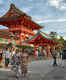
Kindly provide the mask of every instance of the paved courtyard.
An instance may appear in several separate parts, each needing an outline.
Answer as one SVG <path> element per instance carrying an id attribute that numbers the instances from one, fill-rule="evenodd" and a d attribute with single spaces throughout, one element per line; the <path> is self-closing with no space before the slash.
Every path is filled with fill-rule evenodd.
<path id="1" fill-rule="evenodd" d="M 47 61 L 43 60 L 38 60 L 40 61 L 34 61 L 29 64 L 28 68 L 28 72 L 27 77 L 23 78 L 25 77 L 20 77 L 20 80 L 66 80 L 66 65 L 63 69 L 61 66 L 53 67 L 52 64 L 52 60 L 45 60 Z M 10 71 L 10 69 L 6 69 L 2 68 L 4 69 L 0 69 L 0 80 L 16 80 L 15 75 L 15 73 Z"/>

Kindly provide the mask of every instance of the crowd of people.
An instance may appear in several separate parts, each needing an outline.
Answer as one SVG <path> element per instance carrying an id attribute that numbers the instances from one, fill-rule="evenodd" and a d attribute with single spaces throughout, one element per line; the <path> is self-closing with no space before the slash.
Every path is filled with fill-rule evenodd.
<path id="1" fill-rule="evenodd" d="M 24 64 L 28 62 L 27 61 L 29 57 L 28 52 L 25 50 L 21 50 L 14 48 L 10 48 L 2 49 L 1 47 L 0 52 L 0 65 L 3 59 L 3 55 L 5 55 L 4 61 L 6 61 L 4 63 L 6 68 L 8 68 L 9 63 L 10 64 L 12 65 L 16 64 L 20 64 L 21 61 L 21 65 L 23 62 Z"/>
<path id="2" fill-rule="evenodd" d="M 20 60 L 21 61 L 23 61 L 23 58 L 26 63 L 27 61 L 27 60 L 29 56 L 28 57 L 28 52 L 25 50 L 23 50 L 19 51 L 19 49 L 13 48 L 7 48 L 4 50 L 5 49 L 0 49 L 0 62 L 1 64 L 3 54 L 5 54 L 5 67 L 8 67 L 9 64 L 14 64 L 14 62 L 18 62 Z M 53 66 L 57 66 L 59 64 L 56 62 L 58 62 L 63 65 L 61 66 L 64 66 L 63 62 L 64 64 L 63 56 L 63 52 L 61 47 L 60 47 L 57 49 L 54 47 L 53 46 L 51 50 L 50 48 L 50 54 L 52 57 L 54 61 L 53 62 Z M 37 53 L 38 58 L 39 57 L 42 56 L 42 52 L 41 54 L 40 49 Z M 45 56 L 47 56 L 46 50 L 45 47 L 43 51 Z M 26 58 L 23 57 L 26 56 Z M 17 58 L 18 60 L 16 60 Z M 21 56 L 22 56 L 22 57 L 21 58 Z M 25 59 L 26 59 L 26 60 L 25 61 Z M 58 59 L 59 60 L 57 60 L 57 59 Z M 22 62 L 22 63 L 23 63 L 24 62 Z"/>
<path id="3" fill-rule="evenodd" d="M 53 66 L 58 66 L 60 64 L 63 68 L 64 66 L 64 60 L 63 56 L 64 54 L 62 48 L 63 47 L 59 47 L 56 51 L 56 48 L 54 46 L 52 50 L 51 49 L 51 54 L 54 60 L 53 62 Z"/>
<path id="4" fill-rule="evenodd" d="M 9 64 L 12 66 L 11 69 L 12 70 L 14 70 L 15 67 L 16 69 L 15 68 L 16 73 L 16 78 L 18 78 L 18 74 L 17 76 L 18 72 L 22 73 L 20 74 L 25 76 L 28 70 L 27 71 L 27 67 L 29 56 L 28 51 L 27 51 L 24 49 L 20 50 L 15 48 L 15 47 L 13 48 L 0 49 L 0 64 L 1 64 L 3 57 L 3 55 L 5 55 L 4 60 L 5 58 L 5 68 L 8 68 Z M 58 66 L 60 64 L 64 69 L 64 65 L 63 54 L 62 48 L 60 46 L 57 50 L 55 47 L 55 46 L 51 48 L 53 49 L 50 49 L 50 56 L 52 56 L 53 60 L 53 67 Z M 43 51 L 44 54 L 42 54 L 40 50 L 36 50 L 37 54 L 35 54 L 39 57 L 43 56 L 47 56 L 48 58 L 47 53 L 45 47 Z M 19 68 L 20 66 L 20 70 L 19 72 Z"/>
<path id="5" fill-rule="evenodd" d="M 53 66 L 58 66 L 59 64 L 64 67 L 64 57 L 63 59 L 64 54 L 61 46 L 57 48 L 54 46 L 52 48 L 51 46 L 49 53 L 49 57 L 53 58 Z M 41 52 L 38 48 L 36 51 L 37 56 L 40 57 L 44 56 L 48 57 L 47 54 L 47 49 L 45 48 L 43 48 L 43 52 Z M 48 58 L 47 57 L 47 59 L 48 59 Z"/>

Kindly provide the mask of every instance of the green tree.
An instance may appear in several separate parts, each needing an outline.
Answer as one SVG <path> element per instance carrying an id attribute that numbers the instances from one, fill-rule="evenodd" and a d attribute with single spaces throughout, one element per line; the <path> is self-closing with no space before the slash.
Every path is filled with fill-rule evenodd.
<path id="1" fill-rule="evenodd" d="M 49 34 L 54 40 L 58 41 L 57 34 L 58 36 L 57 32 L 50 32 L 50 34 Z"/>
<path id="2" fill-rule="evenodd" d="M 60 36 L 59 42 L 63 44 L 64 44 L 64 40 L 63 36 Z"/>

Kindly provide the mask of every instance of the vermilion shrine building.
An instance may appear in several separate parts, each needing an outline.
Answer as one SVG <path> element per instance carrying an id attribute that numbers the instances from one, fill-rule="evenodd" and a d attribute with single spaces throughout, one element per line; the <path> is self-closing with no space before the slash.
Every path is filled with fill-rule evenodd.
<path id="1" fill-rule="evenodd" d="M 18 45 L 22 44 L 22 40 L 23 41 L 30 38 L 31 37 L 36 33 L 32 32 L 35 30 L 40 30 L 42 27 L 43 29 L 43 27 L 37 24 L 33 21 L 32 20 L 30 16 L 29 16 L 25 13 L 17 8 L 16 8 L 14 4 L 11 4 L 9 11 L 3 16 L 0 18 L 0 25 L 2 25 L 8 27 L 8 31 L 10 32 L 14 32 L 13 33 L 15 36 L 16 41 L 17 39 L 17 44 L 20 44 Z"/>
<path id="2" fill-rule="evenodd" d="M 47 56 L 50 56 L 50 46 L 55 45 L 57 45 L 57 42 L 53 40 L 50 36 L 43 32 L 39 31 L 37 31 L 39 32 L 32 37 L 30 37 L 32 38 L 24 41 L 30 44 L 33 44 L 34 46 L 34 55 L 36 58 L 36 52 L 37 50 L 36 49 L 40 47 L 44 47 L 41 49 L 41 52 L 42 54 L 45 46 L 47 49 Z"/>

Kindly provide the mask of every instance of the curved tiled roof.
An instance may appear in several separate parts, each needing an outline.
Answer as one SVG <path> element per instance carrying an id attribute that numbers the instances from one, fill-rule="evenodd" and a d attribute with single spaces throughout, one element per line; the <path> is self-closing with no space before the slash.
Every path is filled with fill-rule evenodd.
<path id="1" fill-rule="evenodd" d="M 39 32 L 29 39 L 24 41 L 28 41 L 26 42 L 33 40 L 39 36 L 39 35 L 48 40 L 53 40 L 49 35 L 43 32 L 39 31 L 37 31 Z"/>
<path id="2" fill-rule="evenodd" d="M 38 32 L 38 33 L 34 35 L 34 36 L 29 39 L 24 41 L 25 42 L 32 44 L 36 44 L 34 43 L 39 44 L 43 43 L 42 44 L 42 45 L 46 43 L 49 44 L 53 44 L 54 45 L 58 43 L 51 37 L 47 34 L 43 32 L 39 31 Z"/>
<path id="3" fill-rule="evenodd" d="M 3 21 L 8 20 L 6 21 L 10 20 L 15 19 L 21 16 L 23 16 L 27 18 L 27 19 L 31 19 L 32 18 L 25 13 L 17 8 L 16 8 L 14 4 L 11 4 L 10 7 L 9 11 L 3 16 L 0 18 L 0 21 Z"/>
<path id="4" fill-rule="evenodd" d="M 22 11 L 20 9 L 16 8 L 14 4 L 11 4 L 10 8 L 6 14 L 4 16 L 0 17 L 0 24 L 6 26 L 7 26 L 14 23 L 15 25 L 17 21 L 18 22 L 23 21 L 25 25 L 26 23 L 26 26 L 32 26 L 37 29 L 43 28 L 43 26 L 41 26 L 33 21 L 32 22 L 31 17 Z M 28 22 L 32 23 L 29 25 Z"/>

